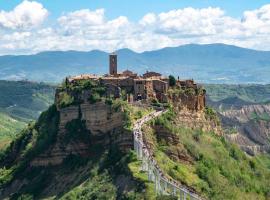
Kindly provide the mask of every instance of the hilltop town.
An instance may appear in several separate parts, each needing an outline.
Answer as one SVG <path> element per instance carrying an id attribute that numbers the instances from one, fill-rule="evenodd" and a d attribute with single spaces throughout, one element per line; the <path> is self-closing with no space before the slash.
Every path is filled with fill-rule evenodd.
<path id="1" fill-rule="evenodd" d="M 188 108 L 191 110 L 203 110 L 205 107 L 205 90 L 192 80 L 180 80 L 178 75 L 177 80 L 172 76 L 168 77 L 153 71 L 148 71 L 142 75 L 139 75 L 129 70 L 118 73 L 117 54 L 113 53 L 109 55 L 109 73 L 102 76 L 91 74 L 84 74 L 76 76 L 67 77 L 65 81 L 65 87 L 68 92 L 68 88 L 79 86 L 84 81 L 90 81 L 99 85 L 105 89 L 104 94 L 99 94 L 109 98 L 117 99 L 124 95 L 127 102 L 132 103 L 140 101 L 146 103 L 152 102 L 167 103 L 171 100 L 180 100 L 183 106 Z M 83 97 L 81 97 L 78 101 L 90 99 L 91 91 L 84 91 Z M 79 97 L 74 95 L 74 93 L 70 92 L 69 94 L 75 98 Z M 64 89 L 62 88 L 57 91 L 56 96 Z"/>

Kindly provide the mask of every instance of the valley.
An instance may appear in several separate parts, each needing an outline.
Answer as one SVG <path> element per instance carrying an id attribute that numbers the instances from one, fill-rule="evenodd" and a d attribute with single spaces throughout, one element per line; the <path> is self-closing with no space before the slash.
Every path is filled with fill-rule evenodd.
<path id="1" fill-rule="evenodd" d="M 33 82 L 25 81 L 0 81 L 0 138 L 0 147 L 6 146 L 10 141 L 10 140 L 15 138 L 15 137 L 30 121 L 34 121 L 38 118 L 42 111 L 46 110 L 53 102 L 54 95 L 54 91 L 55 87 L 48 84 L 37 83 Z"/>

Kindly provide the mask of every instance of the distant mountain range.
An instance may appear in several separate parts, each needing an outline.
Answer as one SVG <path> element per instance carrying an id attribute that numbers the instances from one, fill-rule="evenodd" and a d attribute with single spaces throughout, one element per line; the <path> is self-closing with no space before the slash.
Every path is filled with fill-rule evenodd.
<path id="1" fill-rule="evenodd" d="M 172 47 L 164 48 L 159 50 L 137 53 L 128 49 L 122 49 L 117 51 L 120 71 L 127 69 L 142 73 L 148 70 L 160 72 L 167 75 L 172 74 L 181 78 L 192 78 L 199 82 L 210 83 L 270 83 L 270 51 L 258 51 L 229 45 L 219 44 L 199 45 L 191 44 L 177 47 Z M 66 76 L 84 73 L 103 74 L 108 72 L 108 53 L 102 51 L 94 50 L 89 52 L 69 51 L 61 52 L 63 51 L 44 52 L 33 55 L 7 56 L 0 56 L 0 79 L 16 80 L 21 79 L 27 79 L 36 81 L 57 82 L 61 81 Z"/>

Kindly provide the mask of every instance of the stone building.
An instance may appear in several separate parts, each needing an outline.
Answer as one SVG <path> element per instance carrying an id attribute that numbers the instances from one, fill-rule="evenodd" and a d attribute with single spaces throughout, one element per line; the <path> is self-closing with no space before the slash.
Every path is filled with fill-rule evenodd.
<path id="1" fill-rule="evenodd" d="M 110 75 L 117 75 L 117 55 L 114 53 L 113 53 L 109 55 L 110 70 Z"/>
<path id="2" fill-rule="evenodd" d="M 135 100 L 140 100 L 145 99 L 152 98 L 156 97 L 154 95 L 153 81 L 148 79 L 143 79 L 139 78 L 134 80 L 134 94 Z"/>
<path id="3" fill-rule="evenodd" d="M 148 99 L 156 99 L 160 102 L 167 102 L 168 98 L 169 81 L 168 77 L 163 76 L 159 73 L 151 71 L 148 71 L 141 76 L 129 70 L 126 70 L 121 73 L 117 72 L 117 54 L 113 53 L 109 55 L 109 74 L 105 74 L 104 76 L 88 75 L 82 75 L 68 78 L 68 81 L 73 82 L 77 80 L 82 80 L 89 79 L 97 81 L 106 86 L 107 90 L 107 96 L 113 96 L 117 98 L 121 96 L 121 91 L 124 90 L 127 95 L 128 101 L 134 101 Z M 196 83 L 192 80 L 179 80 L 179 77 L 175 84 L 183 89 L 190 88 L 197 89 L 198 87 Z"/>

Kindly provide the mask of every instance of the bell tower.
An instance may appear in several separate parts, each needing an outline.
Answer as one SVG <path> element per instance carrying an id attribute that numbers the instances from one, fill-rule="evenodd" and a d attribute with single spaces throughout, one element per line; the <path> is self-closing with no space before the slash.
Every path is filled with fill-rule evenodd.
<path id="1" fill-rule="evenodd" d="M 113 53 L 109 55 L 109 64 L 110 66 L 109 65 L 110 70 L 109 68 L 110 72 L 110 75 L 117 75 L 117 57 L 116 53 Z"/>

